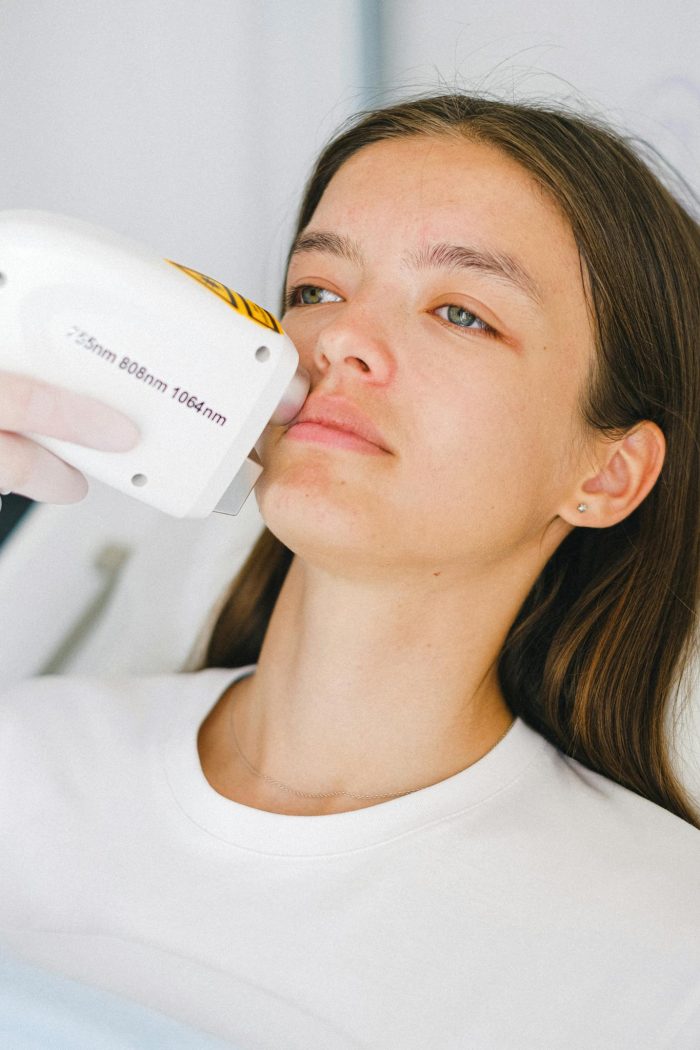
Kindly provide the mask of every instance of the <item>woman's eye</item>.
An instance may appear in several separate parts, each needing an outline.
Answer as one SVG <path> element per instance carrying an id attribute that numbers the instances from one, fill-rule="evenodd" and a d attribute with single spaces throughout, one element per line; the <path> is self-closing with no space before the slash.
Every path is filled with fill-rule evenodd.
<path id="1" fill-rule="evenodd" d="M 341 297 L 327 289 L 319 286 L 305 285 L 300 285 L 290 289 L 285 296 L 285 307 L 288 309 L 294 306 L 309 305 L 316 305 L 329 302 L 337 302 L 342 301 Z"/>
<path id="2" fill-rule="evenodd" d="M 285 296 L 285 310 L 297 306 L 317 305 L 333 302 L 342 302 L 342 297 L 326 288 L 319 286 L 302 284 L 289 288 Z M 465 308 L 454 304 L 448 304 L 438 308 L 435 313 L 453 325 L 464 330 L 480 331 L 489 336 L 499 336 L 498 332 L 476 315 Z"/>
<path id="3" fill-rule="evenodd" d="M 465 308 L 454 304 L 439 307 L 435 313 L 457 327 L 468 330 L 483 331 L 485 335 L 494 336 L 498 336 L 497 331 L 476 315 L 469 311 Z"/>

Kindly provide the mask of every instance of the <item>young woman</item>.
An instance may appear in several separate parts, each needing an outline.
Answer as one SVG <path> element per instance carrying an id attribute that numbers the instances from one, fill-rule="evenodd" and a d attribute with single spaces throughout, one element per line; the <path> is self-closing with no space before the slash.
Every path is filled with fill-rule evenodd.
<path id="1" fill-rule="evenodd" d="M 5 789 L 0 920 L 3 945 L 22 959 L 132 1000 L 241 1047 L 503 1048 L 671 1048 L 700 1046 L 700 820 L 673 769 L 668 719 L 693 640 L 699 565 L 700 237 L 697 223 L 623 137 L 596 121 L 537 106 L 460 95 L 422 98 L 360 116 L 327 147 L 309 181 L 289 259 L 283 322 L 311 376 L 311 393 L 293 425 L 268 428 L 257 448 L 265 469 L 255 493 L 266 528 L 222 606 L 203 659 L 180 674 L 116 678 L 36 678 L 6 693 L 1 704 Z M 16 436 L 12 450 L 30 496 L 32 470 L 74 473 Z M 19 489 L 11 469 L 0 468 L 6 488 Z"/>

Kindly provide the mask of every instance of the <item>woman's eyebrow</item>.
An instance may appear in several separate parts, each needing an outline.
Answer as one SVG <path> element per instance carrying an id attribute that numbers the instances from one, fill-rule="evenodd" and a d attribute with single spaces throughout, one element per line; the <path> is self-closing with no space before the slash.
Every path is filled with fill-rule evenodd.
<path id="1" fill-rule="evenodd" d="M 294 255 L 305 252 L 325 252 L 345 259 L 358 267 L 364 263 L 361 251 L 356 242 L 348 237 L 330 232 L 322 231 L 301 233 L 294 241 L 289 256 L 290 260 Z"/>
<path id="2" fill-rule="evenodd" d="M 523 293 L 538 305 L 542 306 L 542 295 L 534 279 L 515 258 L 506 253 L 478 247 L 470 247 L 438 242 L 410 253 L 405 260 L 406 264 L 414 269 L 437 268 L 476 270 L 490 276 L 496 277 L 507 282 Z"/>
<path id="3" fill-rule="evenodd" d="M 444 243 L 428 245 L 407 254 L 403 260 L 403 264 L 413 269 L 435 268 L 476 270 L 487 275 L 506 281 L 538 305 L 542 306 L 542 295 L 534 279 L 515 258 L 506 253 L 478 247 L 470 247 Z M 346 236 L 326 231 L 308 231 L 300 234 L 295 240 L 290 253 L 290 257 L 303 252 L 325 252 L 345 259 L 357 267 L 363 264 L 362 252 L 357 242 Z"/>

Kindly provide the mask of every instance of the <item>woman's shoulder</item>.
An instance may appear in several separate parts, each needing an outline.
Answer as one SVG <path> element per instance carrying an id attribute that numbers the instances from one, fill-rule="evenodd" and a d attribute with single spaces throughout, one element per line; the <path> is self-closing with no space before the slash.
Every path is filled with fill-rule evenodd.
<path id="1" fill-rule="evenodd" d="M 549 743 L 540 762 L 540 770 L 543 789 L 547 788 L 547 804 L 566 818 L 567 825 L 583 840 L 589 834 L 600 841 L 602 837 L 608 837 L 613 841 L 657 851 L 662 842 L 676 843 L 691 850 L 700 862 L 700 829 L 655 801 L 612 778 L 591 768 L 585 762 L 566 754 Z"/>
<path id="2" fill-rule="evenodd" d="M 700 908 L 697 891 L 700 880 L 700 830 L 690 822 L 651 799 L 614 780 L 595 771 L 576 759 L 552 749 L 548 774 L 544 777 L 549 789 L 547 810 L 556 816 L 558 846 L 582 862 L 599 867 L 616 881 L 620 892 L 624 895 L 626 885 L 632 900 L 643 884 L 653 896 L 660 890 L 671 908 L 683 901 L 694 921 L 696 934 L 700 926 Z"/>
<path id="3" fill-rule="evenodd" d="M 547 742 L 522 778 L 514 786 L 518 792 L 508 817 L 509 841 L 519 856 L 519 881 L 526 886 L 547 885 L 550 914 L 566 916 L 572 901 L 580 913 L 582 928 L 613 930 L 622 945 L 642 929 L 649 954 L 665 952 L 669 943 L 696 967 L 700 962 L 700 829 L 665 807 L 596 771 Z"/>
<path id="4" fill-rule="evenodd" d="M 21 796 L 24 815 L 45 812 L 50 798 L 52 811 L 72 811 L 79 801 L 95 797 L 97 784 L 108 785 L 113 797 L 123 792 L 125 769 L 134 785 L 149 777 L 160 760 L 162 744 L 176 726 L 194 726 L 203 719 L 236 673 L 230 670 L 212 669 L 199 672 L 102 675 L 54 675 L 29 678 L 0 692 L 0 795 L 6 799 L 6 806 L 0 806 L 0 820 L 17 821 L 17 798 Z"/>
<path id="5" fill-rule="evenodd" d="M 108 702 L 117 697 L 121 700 L 144 692 L 154 696 L 166 689 L 185 689 L 205 680 L 208 672 L 181 672 L 173 671 L 153 673 L 55 674 L 34 676 L 13 683 L 0 689 L 0 710 L 6 710 L 28 704 L 32 706 L 53 706 L 97 701 Z"/>
<path id="6" fill-rule="evenodd" d="M 602 818 L 618 838 L 627 834 L 637 839 L 658 845 L 660 837 L 676 839 L 695 849 L 700 858 L 700 830 L 659 803 L 605 775 L 594 770 L 578 759 L 559 753 L 558 757 L 566 770 L 566 776 L 572 788 L 579 796 L 586 797 L 588 814 L 598 823 Z"/>
<path id="7" fill-rule="evenodd" d="M 138 735 L 165 713 L 175 713 L 185 704 L 213 706 L 219 693 L 237 673 L 229 669 L 214 668 L 193 672 L 166 672 L 139 674 L 51 675 L 31 677 L 13 684 L 0 691 L 0 742 L 3 750 L 35 740 L 44 748 L 78 734 L 80 739 L 113 737 L 117 734 Z"/>
<path id="8" fill-rule="evenodd" d="M 33 705 L 89 702 L 100 700 L 107 702 L 118 697 L 122 702 L 135 695 L 156 697 L 172 690 L 183 693 L 190 693 L 206 690 L 219 680 L 235 679 L 237 669 L 225 668 L 207 668 L 199 671 L 174 671 L 134 673 L 56 674 L 33 676 L 0 688 L 0 709 L 28 703 Z"/>

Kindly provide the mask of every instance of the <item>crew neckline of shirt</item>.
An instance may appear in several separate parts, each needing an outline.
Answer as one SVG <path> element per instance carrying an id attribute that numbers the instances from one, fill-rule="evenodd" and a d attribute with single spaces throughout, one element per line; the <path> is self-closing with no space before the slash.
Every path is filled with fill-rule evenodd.
<path id="1" fill-rule="evenodd" d="M 209 668 L 182 676 L 196 679 L 197 687 L 179 696 L 179 711 L 174 719 L 171 706 L 163 713 L 170 723 L 160 735 L 162 764 L 172 795 L 183 815 L 204 831 L 218 839 L 247 850 L 272 855 L 306 857 L 344 853 L 381 844 L 472 808 L 513 783 L 538 756 L 548 742 L 518 716 L 502 739 L 477 762 L 442 781 L 412 793 L 365 808 L 342 813 L 309 816 L 277 814 L 244 805 L 219 794 L 205 778 L 196 744 L 200 727 L 221 696 L 236 681 L 254 672 L 256 664 L 237 669 Z"/>

